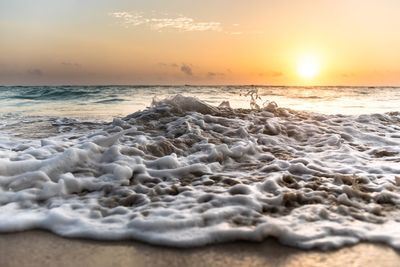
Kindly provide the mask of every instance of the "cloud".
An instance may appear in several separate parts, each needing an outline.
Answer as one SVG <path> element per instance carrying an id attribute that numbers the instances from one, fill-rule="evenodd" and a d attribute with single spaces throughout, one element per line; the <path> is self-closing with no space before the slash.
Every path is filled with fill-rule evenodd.
<path id="1" fill-rule="evenodd" d="M 160 31 L 167 28 L 175 29 L 183 31 L 221 31 L 221 24 L 218 22 L 195 22 L 192 18 L 184 17 L 177 17 L 177 18 L 151 19 L 150 27 L 154 30 Z"/>
<path id="2" fill-rule="evenodd" d="M 188 65 L 184 64 L 183 63 L 180 69 L 183 73 L 189 76 L 193 76 L 192 68 Z"/>
<path id="3" fill-rule="evenodd" d="M 241 35 L 244 33 L 240 31 L 233 31 L 231 32 L 227 32 L 228 34 L 235 35 Z"/>
<path id="4" fill-rule="evenodd" d="M 196 21 L 192 18 L 181 15 L 172 18 L 158 17 L 146 17 L 143 13 L 137 12 L 114 12 L 108 14 L 117 19 L 119 24 L 125 27 L 134 27 L 142 25 L 146 25 L 152 30 L 161 32 L 165 29 L 172 29 L 185 32 L 194 31 L 222 31 L 222 26 L 220 22 L 215 22 L 211 21 L 207 22 L 200 22 Z"/>
<path id="5" fill-rule="evenodd" d="M 28 72 L 27 70 L 28 74 L 35 76 L 43 76 L 44 74 L 42 70 L 41 69 L 37 69 L 37 68 L 35 69 L 29 69 Z"/>
<path id="6" fill-rule="evenodd" d="M 79 68 L 81 67 L 81 64 L 80 63 L 72 62 L 61 62 L 61 65 L 68 67 L 72 67 Z"/>
<path id="7" fill-rule="evenodd" d="M 167 63 L 161 62 L 157 64 L 159 67 L 168 68 L 178 68 L 179 66 L 178 64 L 174 63 Z"/>
<path id="8" fill-rule="evenodd" d="M 219 72 L 208 72 L 207 75 L 209 78 L 213 78 L 219 76 L 223 76 L 226 74 Z"/>
<path id="9" fill-rule="evenodd" d="M 131 26 L 138 26 L 149 22 L 148 19 L 144 18 L 142 14 L 141 13 L 117 12 L 112 12 L 114 13 L 109 13 L 109 15 L 115 18 L 117 18 L 120 24 L 126 27 Z"/>

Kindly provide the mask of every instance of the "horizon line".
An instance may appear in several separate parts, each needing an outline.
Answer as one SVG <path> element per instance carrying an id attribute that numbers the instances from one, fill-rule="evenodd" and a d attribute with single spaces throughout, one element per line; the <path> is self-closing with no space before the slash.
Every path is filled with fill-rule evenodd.
<path id="1" fill-rule="evenodd" d="M 341 84 L 337 85 L 281 85 L 256 84 L 37 84 L 33 85 L 13 84 L 0 84 L 0 87 L 96 87 L 132 87 L 172 87 L 176 86 L 183 87 L 300 87 L 298 88 L 305 87 L 348 87 L 352 88 L 357 87 L 369 87 L 373 88 L 380 87 L 385 87 L 400 88 L 400 85 L 345 85 Z"/>

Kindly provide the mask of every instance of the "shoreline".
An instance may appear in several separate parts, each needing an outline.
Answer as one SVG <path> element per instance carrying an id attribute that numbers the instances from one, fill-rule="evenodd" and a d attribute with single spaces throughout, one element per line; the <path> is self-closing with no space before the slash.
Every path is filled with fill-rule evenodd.
<path id="1" fill-rule="evenodd" d="M 167 247 L 155 246 L 135 241 L 102 241 L 82 239 L 67 239 L 42 230 L 31 230 L 26 232 L 10 233 L 0 233 L 0 266 L 4 267 L 43 266 L 82 266 L 89 267 L 94 266 L 98 267 L 105 266 L 166 266 L 170 267 L 179 266 L 255 266 L 280 266 L 284 267 L 305 266 L 385 266 L 400 266 L 400 252 L 382 244 L 370 243 L 361 243 L 353 246 L 341 248 L 333 251 L 303 250 L 279 244 L 276 240 L 268 239 L 260 243 L 244 242 L 235 242 L 210 245 L 205 247 L 181 249 Z"/>

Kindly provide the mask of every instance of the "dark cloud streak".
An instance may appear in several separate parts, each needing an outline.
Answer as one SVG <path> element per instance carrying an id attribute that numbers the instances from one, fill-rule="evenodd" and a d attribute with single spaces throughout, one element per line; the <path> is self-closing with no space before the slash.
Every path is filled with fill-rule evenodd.
<path id="1" fill-rule="evenodd" d="M 69 67 L 81 68 L 79 67 L 83 66 L 79 63 L 71 62 L 61 62 L 61 65 Z"/>
<path id="2" fill-rule="evenodd" d="M 170 67 L 171 68 L 178 68 L 179 66 L 178 64 L 174 63 L 168 63 L 160 62 L 159 64 L 158 62 L 158 66 L 166 68 Z"/>
<path id="3" fill-rule="evenodd" d="M 30 69 L 26 72 L 29 74 L 34 76 L 38 76 L 40 77 L 44 75 L 44 72 L 40 69 L 36 68 L 34 69 Z"/>
<path id="4" fill-rule="evenodd" d="M 210 79 L 211 78 L 219 76 L 223 76 L 226 74 L 219 72 L 208 72 L 207 75 Z"/>
<path id="5" fill-rule="evenodd" d="M 180 70 L 185 74 L 189 76 L 193 76 L 193 72 L 191 67 L 190 66 L 186 64 L 182 64 Z"/>

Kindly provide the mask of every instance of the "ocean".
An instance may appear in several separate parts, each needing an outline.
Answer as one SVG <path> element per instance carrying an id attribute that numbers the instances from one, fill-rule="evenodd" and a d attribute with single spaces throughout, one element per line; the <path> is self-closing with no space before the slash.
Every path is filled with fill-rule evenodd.
<path id="1" fill-rule="evenodd" d="M 0 233 L 44 228 L 62 236 L 110 240 L 132 239 L 158 245 L 188 247 L 239 240 L 260 241 L 272 237 L 284 244 L 305 249 L 331 249 L 363 241 L 380 242 L 400 250 L 400 87 L 293 87 L 249 86 L 88 86 L 10 87 L 2 86 L 0 90 Z"/>
<path id="2" fill-rule="evenodd" d="M 98 118 L 110 120 L 115 117 L 123 117 L 139 110 L 143 110 L 150 105 L 154 97 L 163 98 L 179 94 L 196 97 L 211 105 L 218 105 L 223 101 L 229 100 L 232 108 L 249 108 L 250 96 L 244 96 L 248 92 L 257 88 L 260 97 L 259 104 L 269 101 L 274 101 L 283 107 L 326 114 L 338 114 L 355 115 L 375 113 L 383 113 L 391 111 L 397 111 L 400 98 L 400 88 L 392 87 L 300 87 L 266 86 L 262 87 L 248 86 L 72 86 L 34 87 L 30 86 L 10 87 L 0 86 L 0 113 L 14 112 L 29 115 L 58 116 L 81 118 Z"/>

